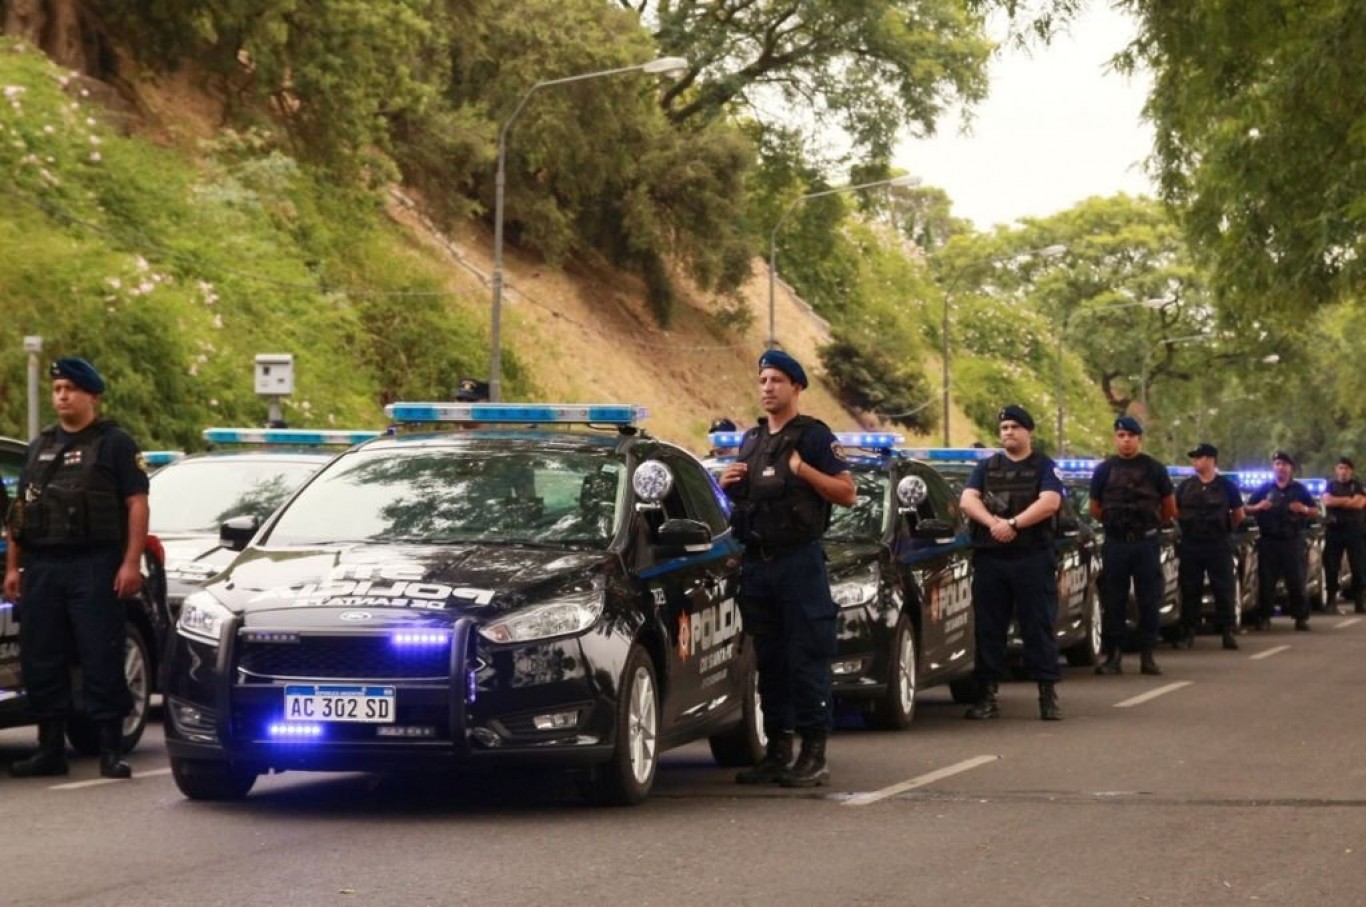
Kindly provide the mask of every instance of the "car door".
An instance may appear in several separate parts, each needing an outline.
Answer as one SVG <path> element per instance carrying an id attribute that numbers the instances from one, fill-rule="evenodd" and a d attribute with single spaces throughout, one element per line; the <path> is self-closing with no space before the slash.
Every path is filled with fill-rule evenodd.
<path id="1" fill-rule="evenodd" d="M 18 621 L 14 603 L 0 600 L 0 703 L 16 697 L 21 686 L 19 658 Z M 15 498 L 17 484 L 25 458 L 26 445 L 19 441 L 0 437 L 0 479 L 4 483 L 7 499 L 11 501 Z M 5 554 L 5 541 L 0 536 L 0 557 Z"/>
<path id="2" fill-rule="evenodd" d="M 902 461 L 897 482 L 908 476 L 916 476 L 926 484 L 927 494 L 913 514 L 905 514 L 897 531 L 903 534 L 896 547 L 899 562 L 905 572 L 908 595 L 913 592 L 918 595 L 920 610 L 922 682 L 930 684 L 970 670 L 974 653 L 971 593 L 970 555 L 958 502 L 945 479 L 927 465 L 913 461 Z M 915 529 L 931 520 L 942 522 L 949 531 L 927 538 Z"/>

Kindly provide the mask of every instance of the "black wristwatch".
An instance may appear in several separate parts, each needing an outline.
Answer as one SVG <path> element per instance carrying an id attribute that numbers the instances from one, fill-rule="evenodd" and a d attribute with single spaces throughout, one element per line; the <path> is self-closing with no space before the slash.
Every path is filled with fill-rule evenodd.
<path id="1" fill-rule="evenodd" d="M 1007 520 L 1008 526 L 1013 530 L 1018 530 L 1018 525 L 1017 518 L 1012 517 Z"/>

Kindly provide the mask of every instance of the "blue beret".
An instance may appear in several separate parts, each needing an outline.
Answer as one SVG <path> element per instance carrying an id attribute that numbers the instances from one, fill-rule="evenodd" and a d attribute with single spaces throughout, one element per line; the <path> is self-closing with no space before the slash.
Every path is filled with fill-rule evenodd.
<path id="1" fill-rule="evenodd" d="M 76 357 L 60 358 L 51 364 L 49 374 L 52 379 L 65 379 L 70 381 L 83 391 L 93 395 L 102 395 L 106 388 L 105 381 L 92 364 L 82 358 Z"/>
<path id="2" fill-rule="evenodd" d="M 1009 404 L 1001 409 L 998 415 L 998 423 L 1006 421 L 1014 421 L 1026 430 L 1033 432 L 1035 423 L 1031 415 L 1022 407 L 1016 404 Z"/>
<path id="3" fill-rule="evenodd" d="M 758 363 L 760 371 L 766 368 L 772 368 L 782 371 L 796 384 L 804 389 L 808 387 L 808 381 L 805 371 L 797 360 L 789 354 L 781 350 L 771 348 L 762 354 Z"/>
<path id="4" fill-rule="evenodd" d="M 1114 424 L 1114 431 L 1124 431 L 1139 435 L 1143 435 L 1143 428 L 1141 424 L 1134 416 L 1124 415 L 1115 419 Z"/>

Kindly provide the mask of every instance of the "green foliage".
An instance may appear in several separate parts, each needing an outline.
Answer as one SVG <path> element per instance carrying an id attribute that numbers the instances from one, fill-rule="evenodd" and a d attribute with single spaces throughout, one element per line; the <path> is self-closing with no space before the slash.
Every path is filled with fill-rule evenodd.
<path id="1" fill-rule="evenodd" d="M 880 418 L 922 433 L 931 431 L 938 422 L 937 411 L 926 403 L 934 402 L 926 376 L 910 362 L 895 355 L 866 336 L 854 338 L 836 330 L 831 341 L 818 351 L 827 377 L 834 387 L 837 396 L 844 405 L 866 412 L 876 412 Z"/>

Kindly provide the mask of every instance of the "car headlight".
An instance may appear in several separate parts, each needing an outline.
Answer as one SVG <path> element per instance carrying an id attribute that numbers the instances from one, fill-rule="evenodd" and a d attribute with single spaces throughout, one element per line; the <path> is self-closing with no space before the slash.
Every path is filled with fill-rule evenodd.
<path id="1" fill-rule="evenodd" d="M 488 640 L 495 643 L 525 642 L 581 632 L 591 626 L 601 615 L 603 608 L 603 592 L 596 589 L 586 592 L 567 595 L 499 619 L 495 622 L 479 628 L 479 633 Z"/>
<path id="2" fill-rule="evenodd" d="M 835 605 L 841 609 L 861 606 L 871 603 L 876 597 L 878 590 L 878 585 L 874 576 L 866 575 L 836 582 L 831 585 L 831 592 Z"/>
<path id="3" fill-rule="evenodd" d="M 201 591 L 188 596 L 182 604 L 176 626 L 177 632 L 188 638 L 218 646 L 222 625 L 233 617 L 232 613 L 207 591 Z"/>

